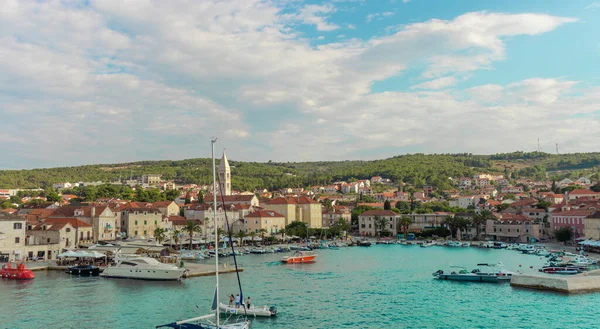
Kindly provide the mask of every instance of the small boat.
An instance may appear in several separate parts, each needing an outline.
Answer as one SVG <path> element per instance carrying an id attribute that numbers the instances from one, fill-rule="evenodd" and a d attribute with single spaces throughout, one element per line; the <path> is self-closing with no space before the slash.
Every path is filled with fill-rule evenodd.
<path id="1" fill-rule="evenodd" d="M 20 264 L 14 269 L 10 263 L 6 264 L 8 265 L 3 265 L 0 271 L 0 277 L 9 279 L 20 280 L 25 280 L 34 279 L 35 275 L 31 270 L 25 269 L 24 264 Z"/>
<path id="2" fill-rule="evenodd" d="M 422 244 L 419 246 L 425 248 L 428 247 L 434 246 L 437 245 L 433 242 L 426 242 Z"/>
<path id="3" fill-rule="evenodd" d="M 293 245 L 289 247 L 291 251 L 292 250 L 307 251 L 311 251 L 312 249 L 308 247 L 304 246 L 299 246 Z"/>
<path id="4" fill-rule="evenodd" d="M 465 242 L 460 245 L 463 247 L 470 247 L 470 243 L 469 242 Z"/>
<path id="5" fill-rule="evenodd" d="M 231 314 L 236 315 L 244 315 L 254 317 L 269 317 L 276 316 L 277 312 L 277 308 L 273 306 L 268 306 L 258 307 L 252 306 L 249 308 L 241 307 L 229 306 L 223 303 L 219 303 L 219 309 L 221 313 Z"/>
<path id="6" fill-rule="evenodd" d="M 459 242 L 449 241 L 447 243 L 446 241 L 446 246 L 453 247 L 460 247 L 463 245 Z"/>
<path id="7" fill-rule="evenodd" d="M 505 244 L 501 242 L 494 242 L 492 246 L 492 248 L 497 249 L 506 249 L 508 246 Z"/>
<path id="8" fill-rule="evenodd" d="M 179 280 L 186 271 L 186 269 L 172 264 L 164 264 L 153 258 L 143 257 L 139 257 L 117 261 L 117 265 L 106 268 L 100 275 L 101 276 L 111 278 L 122 278 L 148 280 Z"/>
<path id="9" fill-rule="evenodd" d="M 502 269 L 496 269 L 486 272 L 481 271 L 478 267 L 469 272 L 463 267 L 457 267 L 461 269 L 458 272 L 454 271 L 444 272 L 443 270 L 439 270 L 431 274 L 437 279 L 444 280 L 462 281 L 483 282 L 503 282 L 510 281 L 513 273 Z M 498 266 L 493 264 L 478 264 L 478 266 L 488 266 L 493 267 Z"/>
<path id="10" fill-rule="evenodd" d="M 83 276 L 98 276 L 101 272 L 99 267 L 91 265 L 77 265 L 75 266 L 68 266 L 68 269 L 66 273 Z"/>
<path id="11" fill-rule="evenodd" d="M 570 275 L 577 274 L 583 272 L 579 268 L 571 266 L 546 266 L 538 270 L 541 272 L 549 274 L 555 274 Z"/>
<path id="12" fill-rule="evenodd" d="M 358 246 L 365 247 L 369 247 L 371 246 L 371 242 L 367 241 L 368 240 L 358 241 Z"/>
<path id="13" fill-rule="evenodd" d="M 296 251 L 293 255 L 284 257 L 280 260 L 284 263 L 310 263 L 314 262 L 317 255 L 310 251 Z"/>
<path id="14" fill-rule="evenodd" d="M 264 249 L 260 249 L 256 248 L 258 249 L 253 249 L 249 252 L 251 253 L 256 254 L 264 254 L 268 252 Z"/>

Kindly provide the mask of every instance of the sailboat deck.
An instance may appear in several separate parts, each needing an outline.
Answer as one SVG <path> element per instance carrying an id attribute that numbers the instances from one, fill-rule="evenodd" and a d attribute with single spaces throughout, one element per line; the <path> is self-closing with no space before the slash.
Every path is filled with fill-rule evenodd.
<path id="1" fill-rule="evenodd" d="M 215 266 L 211 264 L 207 264 L 189 263 L 185 262 L 184 266 L 188 271 L 184 275 L 185 278 L 205 276 L 215 276 Z M 230 266 L 219 266 L 219 274 L 231 273 L 235 273 L 236 271 L 234 266 L 228 267 Z M 238 268 L 239 271 L 242 272 L 244 268 Z"/>

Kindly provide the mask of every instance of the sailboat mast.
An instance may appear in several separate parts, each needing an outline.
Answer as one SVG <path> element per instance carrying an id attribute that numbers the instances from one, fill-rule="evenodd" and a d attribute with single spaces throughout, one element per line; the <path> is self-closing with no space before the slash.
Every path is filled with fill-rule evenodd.
<path id="1" fill-rule="evenodd" d="M 217 228 L 218 226 L 217 219 L 217 215 L 216 176 L 214 148 L 217 138 L 215 138 L 211 141 L 212 149 L 212 158 L 213 180 L 213 206 L 214 222 L 215 244 L 215 249 L 216 279 L 216 288 L 215 293 L 217 300 L 217 306 L 215 311 L 216 315 L 216 325 L 219 329 L 220 316 L 219 318 L 219 266 L 218 261 L 219 257 L 218 246 L 218 232 Z"/>

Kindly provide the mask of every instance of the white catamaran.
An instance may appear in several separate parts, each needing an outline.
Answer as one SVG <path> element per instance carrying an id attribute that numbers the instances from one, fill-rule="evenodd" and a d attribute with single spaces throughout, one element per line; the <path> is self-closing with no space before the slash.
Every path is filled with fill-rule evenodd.
<path id="1" fill-rule="evenodd" d="M 218 261 L 219 255 L 218 249 L 219 243 L 219 237 L 217 231 L 218 226 L 216 212 L 215 210 L 214 215 L 215 243 L 216 287 L 211 309 L 212 313 L 206 315 L 179 321 L 163 325 L 157 326 L 156 328 L 196 329 L 250 329 L 250 321 L 245 317 L 239 317 L 230 322 L 231 317 L 222 324 L 221 323 L 218 299 L 219 293 L 219 265 Z M 216 171 L 215 166 L 214 146 L 217 140 L 216 138 L 211 141 L 212 147 L 213 185 L 213 189 L 214 205 L 217 205 Z"/>

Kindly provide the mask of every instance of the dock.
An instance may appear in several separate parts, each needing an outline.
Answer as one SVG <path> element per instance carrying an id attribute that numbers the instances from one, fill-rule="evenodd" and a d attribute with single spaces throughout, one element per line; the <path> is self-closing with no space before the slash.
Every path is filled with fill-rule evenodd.
<path id="1" fill-rule="evenodd" d="M 539 274 L 518 274 L 513 275 L 510 284 L 514 287 L 526 288 L 530 289 L 552 291 L 564 293 L 577 293 L 600 292 L 600 270 L 596 270 L 574 275 L 569 275 L 563 276 L 559 275 Z"/>
<path id="2" fill-rule="evenodd" d="M 213 276 L 217 273 L 214 265 L 207 264 L 189 263 L 184 263 L 184 267 L 189 271 L 184 274 L 185 278 L 205 276 Z M 219 274 L 232 273 L 237 272 L 234 266 L 228 267 L 230 266 L 219 266 Z M 238 272 L 243 272 L 243 268 L 238 268 Z"/>

